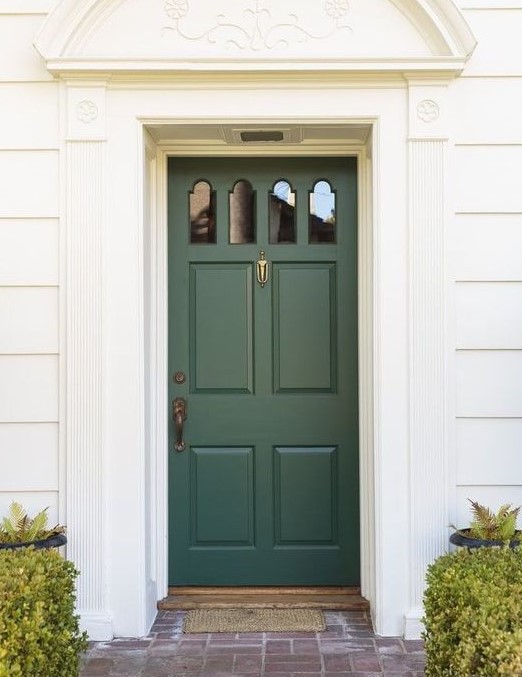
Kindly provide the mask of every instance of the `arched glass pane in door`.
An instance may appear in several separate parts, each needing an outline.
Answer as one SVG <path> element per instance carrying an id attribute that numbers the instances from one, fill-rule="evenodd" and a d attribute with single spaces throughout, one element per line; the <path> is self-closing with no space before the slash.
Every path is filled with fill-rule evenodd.
<path id="1" fill-rule="evenodd" d="M 335 243 L 336 239 L 336 195 L 328 181 L 324 180 L 319 180 L 314 184 L 313 191 L 309 193 L 309 239 L 310 243 Z"/>
<path id="2" fill-rule="evenodd" d="M 215 192 L 207 181 L 202 180 L 195 183 L 192 191 L 189 195 L 190 227 L 190 241 L 192 244 L 205 243 L 216 243 L 216 210 L 215 208 L 216 196 Z"/>
<path id="3" fill-rule="evenodd" d="M 269 240 L 271 244 L 284 243 L 296 243 L 296 226 L 295 215 L 296 195 L 288 181 L 280 179 L 275 183 L 272 191 L 269 195 Z"/>
<path id="4" fill-rule="evenodd" d="M 238 180 L 234 185 L 233 189 L 229 194 L 229 238 L 231 244 L 243 244 L 254 243 L 256 239 L 255 206 L 255 193 L 250 182 L 246 180 Z"/>

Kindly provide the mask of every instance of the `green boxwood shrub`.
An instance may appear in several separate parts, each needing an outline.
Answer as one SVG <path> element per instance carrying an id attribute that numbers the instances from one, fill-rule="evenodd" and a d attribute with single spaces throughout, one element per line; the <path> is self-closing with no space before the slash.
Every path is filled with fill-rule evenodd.
<path id="1" fill-rule="evenodd" d="M 522 547 L 514 550 L 507 548 L 482 548 L 474 550 L 463 549 L 440 557 L 428 568 L 426 589 L 424 598 L 425 614 L 424 620 L 425 628 L 424 636 L 427 662 L 425 677 L 522 677 Z"/>
<path id="2" fill-rule="evenodd" d="M 75 591 L 74 584 L 77 573 L 72 563 L 65 560 L 54 550 L 36 550 L 32 547 L 15 550 L 0 550 L 0 677 L 77 677 L 79 670 L 80 655 L 87 647 L 86 636 L 79 631 L 78 618 L 74 612 Z"/>

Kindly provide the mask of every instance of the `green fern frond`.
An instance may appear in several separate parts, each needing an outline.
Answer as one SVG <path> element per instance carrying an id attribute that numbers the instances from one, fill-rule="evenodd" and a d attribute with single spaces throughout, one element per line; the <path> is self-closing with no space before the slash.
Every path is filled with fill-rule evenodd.
<path id="1" fill-rule="evenodd" d="M 3 518 L 2 523 L 3 530 L 10 535 L 14 536 L 19 532 L 24 530 L 25 522 L 27 515 L 23 507 L 18 503 L 12 501 L 8 516 Z"/>
<path id="2" fill-rule="evenodd" d="M 515 522 L 517 518 L 520 511 L 520 506 L 516 508 L 512 508 L 512 504 L 503 504 L 500 508 L 497 514 L 497 519 L 505 519 L 514 516 Z"/>
<path id="3" fill-rule="evenodd" d="M 46 530 L 48 520 L 47 516 L 47 512 L 48 508 L 46 508 L 37 514 L 28 526 L 25 535 L 27 540 L 30 541 L 35 540 L 37 536 Z"/>
<path id="4" fill-rule="evenodd" d="M 473 521 L 478 523 L 484 526 L 489 525 L 495 520 L 495 516 L 491 509 L 478 503 L 478 502 L 468 499 L 472 507 L 472 511 Z"/>
<path id="5" fill-rule="evenodd" d="M 516 515 L 513 513 L 508 513 L 502 520 L 499 524 L 499 530 L 500 540 L 505 541 L 509 541 L 514 535 L 516 531 Z"/>
<path id="6" fill-rule="evenodd" d="M 27 518 L 27 514 L 25 510 L 21 504 L 14 502 L 12 502 L 10 509 L 9 519 L 11 523 L 13 529 L 18 530 L 24 529 L 26 522 Z"/>
<path id="7" fill-rule="evenodd" d="M 500 507 L 496 514 L 489 508 L 469 499 L 472 507 L 472 520 L 470 524 L 470 530 L 473 537 L 486 540 L 507 541 L 511 540 L 515 536 L 517 518 L 521 507 L 513 508 L 511 504 L 505 504 Z"/>
<path id="8" fill-rule="evenodd" d="M 10 520 L 6 517 L 5 516 L 2 520 L 2 531 L 6 533 L 7 534 L 12 535 L 15 533 L 12 527 Z"/>
<path id="9" fill-rule="evenodd" d="M 9 515 L 3 518 L 0 524 L 0 542 L 4 543 L 9 542 L 18 543 L 44 539 L 55 534 L 65 532 L 64 528 L 58 526 L 51 530 L 48 529 L 48 523 L 47 508 L 38 513 L 33 519 L 29 517 L 24 509 L 20 504 L 13 502 L 11 505 Z"/>

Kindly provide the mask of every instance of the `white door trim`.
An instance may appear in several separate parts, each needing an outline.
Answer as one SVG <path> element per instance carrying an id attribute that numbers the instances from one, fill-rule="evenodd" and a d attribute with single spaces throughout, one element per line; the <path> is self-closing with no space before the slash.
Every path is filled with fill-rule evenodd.
<path id="1" fill-rule="evenodd" d="M 150 313 L 150 345 L 155 347 L 149 358 L 153 374 L 150 382 L 154 384 L 150 416 L 155 425 L 151 432 L 150 447 L 153 454 L 151 477 L 153 485 L 149 495 L 157 497 L 151 513 L 157 540 L 155 569 L 158 597 L 166 596 L 168 588 L 167 580 L 168 539 L 167 510 L 168 420 L 162 413 L 168 411 L 167 390 L 168 343 L 167 338 L 168 315 L 167 298 L 167 159 L 171 156 L 190 155 L 185 146 L 167 143 L 155 148 L 144 123 L 145 166 L 154 164 L 150 185 L 149 214 L 152 249 L 151 256 Z M 368 143 L 363 147 L 340 145 L 330 154 L 358 157 L 358 256 L 359 338 L 360 502 L 361 584 L 362 594 L 370 599 L 374 599 L 376 566 L 375 559 L 374 507 L 373 412 L 374 385 L 373 380 L 374 322 L 373 309 L 372 193 L 372 165 Z M 202 143 L 197 147 L 200 156 L 224 155 L 223 150 L 218 152 Z M 311 155 L 315 151 L 282 147 L 279 154 Z M 325 118 L 307 121 L 308 124 L 328 124 Z M 284 120 L 285 125 L 303 124 L 299 119 Z M 270 145 L 264 152 L 270 156 L 278 155 Z M 231 156 L 238 154 L 238 150 L 232 147 L 226 153 Z M 236 120 L 238 125 L 252 123 L 249 119 Z M 326 154 L 316 150 L 317 156 Z M 345 126 L 355 123 L 344 121 Z M 250 155 L 247 148 L 243 153 Z"/>
<path id="2" fill-rule="evenodd" d="M 385 635 L 401 634 L 418 632 L 419 600 L 426 563 L 438 553 L 446 522 L 445 445 L 439 433 L 445 395 L 438 369 L 445 361 L 440 303 L 434 313 L 424 312 L 423 299 L 440 298 L 443 252 L 439 235 L 445 217 L 440 207 L 432 219 L 431 204 L 441 205 L 443 136 L 444 84 L 396 82 L 394 87 L 329 89 L 327 81 L 302 89 L 262 90 L 257 82 L 247 94 L 243 89 L 197 88 L 181 91 L 87 82 L 83 79 L 65 82 L 64 95 L 69 122 L 64 172 L 66 246 L 62 257 L 68 272 L 64 298 L 69 318 L 82 317 L 82 322 L 65 323 L 65 366 L 70 376 L 84 369 L 93 391 L 71 378 L 67 392 L 67 434 L 63 440 L 70 462 L 66 491 L 72 555 L 82 572 L 79 603 L 84 625 L 95 639 L 146 634 L 154 617 L 156 601 L 166 593 L 167 514 L 166 485 L 167 434 L 166 357 L 166 156 L 187 151 L 187 144 L 155 144 L 146 129 L 151 125 L 216 124 L 224 120 L 240 124 L 259 122 L 255 101 L 270 101 L 272 123 L 348 127 L 353 124 L 372 124 L 372 133 L 367 146 L 338 145 L 339 154 L 356 154 L 360 157 L 359 290 L 360 312 L 361 527 L 363 593 L 370 599 L 376 632 Z M 410 240 L 415 258 L 431 253 L 433 276 L 410 260 Z M 424 101 L 438 102 L 440 120 L 423 121 L 415 112 L 435 109 Z M 197 118 L 203 95 L 218 115 Z M 435 403 L 437 415 L 426 419 L 416 413 Z M 85 190 L 92 201 L 85 210 L 76 197 Z M 413 409 L 408 393 L 411 383 L 419 385 Z M 82 343 L 84 326 L 97 339 Z M 212 148 L 199 142 L 200 155 L 212 154 Z M 423 297 L 409 298 L 410 290 L 423 288 Z M 74 251 L 80 251 L 82 265 L 75 267 Z M 414 159 L 416 172 L 408 174 L 408 162 Z M 79 539 L 84 532 L 89 534 L 88 546 Z M 92 401 L 101 381 L 101 398 Z M 418 310 L 410 316 L 410 300 Z"/>

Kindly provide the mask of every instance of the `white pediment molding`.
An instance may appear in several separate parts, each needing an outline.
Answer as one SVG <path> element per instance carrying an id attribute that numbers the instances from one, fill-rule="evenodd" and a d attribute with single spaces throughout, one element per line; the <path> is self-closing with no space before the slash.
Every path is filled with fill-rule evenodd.
<path id="1" fill-rule="evenodd" d="M 300 0 L 222 0 L 217 4 L 213 0 L 60 0 L 48 16 L 35 40 L 35 45 L 51 72 L 160 73 L 191 71 L 333 71 L 366 72 L 460 72 L 476 45 L 473 34 L 453 0 L 323 0 L 305 4 Z"/>

